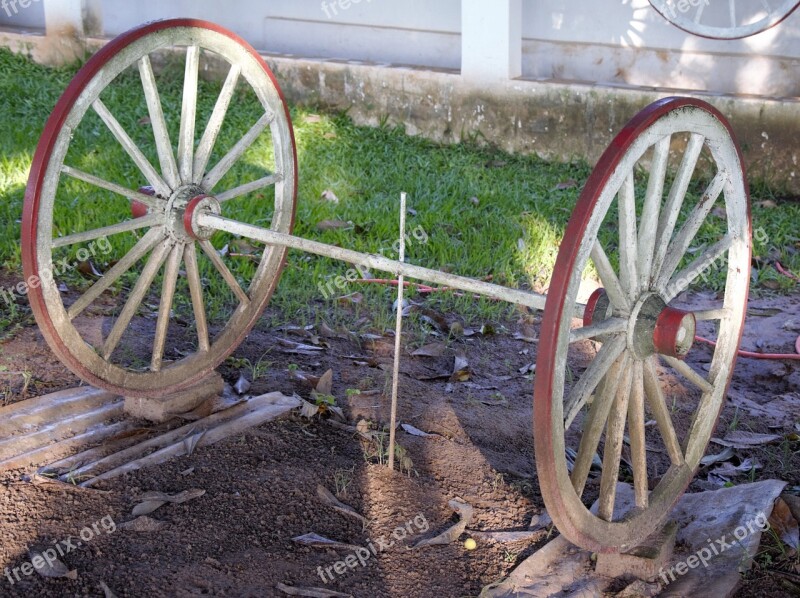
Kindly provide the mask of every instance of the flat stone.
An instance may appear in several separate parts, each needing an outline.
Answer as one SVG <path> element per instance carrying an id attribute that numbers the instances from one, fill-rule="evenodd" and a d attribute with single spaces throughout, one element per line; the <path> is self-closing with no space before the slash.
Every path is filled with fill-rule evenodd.
<path id="1" fill-rule="evenodd" d="M 223 392 L 224 382 L 219 373 L 215 372 L 191 387 L 173 394 L 163 397 L 134 398 L 130 397 L 125 397 L 124 412 L 134 418 L 145 419 L 157 423 L 161 423 L 169 420 L 178 415 L 191 411 L 207 400 L 218 396 Z"/>
<path id="2" fill-rule="evenodd" d="M 668 565 L 672 557 L 676 539 L 677 529 L 677 522 L 671 521 L 659 531 L 653 534 L 640 544 L 630 550 L 620 553 L 598 554 L 595 572 L 600 575 L 613 578 L 630 576 L 644 581 L 653 579 Z"/>

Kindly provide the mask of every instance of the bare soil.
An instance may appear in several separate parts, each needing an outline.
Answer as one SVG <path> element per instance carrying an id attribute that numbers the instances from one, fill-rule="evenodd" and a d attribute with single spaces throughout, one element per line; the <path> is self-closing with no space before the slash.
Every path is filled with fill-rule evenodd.
<path id="1" fill-rule="evenodd" d="M 543 510 L 533 460 L 531 375 L 519 371 L 535 361 L 537 344 L 513 338 L 519 322 L 494 323 L 495 333 L 451 340 L 442 357 L 412 357 L 417 340 L 409 333 L 400 382 L 399 419 L 437 437 L 418 437 L 399 430 L 398 439 L 414 463 L 408 472 L 391 472 L 366 452 L 358 438 L 320 418 L 309 421 L 295 415 L 260 427 L 161 466 L 131 473 L 90 490 L 30 482 L 23 471 L 6 472 L 0 480 L 0 596 L 104 596 L 103 583 L 117 596 L 278 596 L 277 584 L 323 587 L 355 596 L 393 596 L 436 597 L 477 596 L 484 586 L 502 578 L 548 539 L 502 544 L 480 540 L 476 550 L 467 550 L 462 542 L 411 550 L 417 540 L 437 534 L 457 520 L 448 502 L 457 496 L 475 507 L 474 530 L 524 530 Z M 335 373 L 333 390 L 349 421 L 388 422 L 387 376 L 391 369 L 393 338 L 381 331 L 368 340 L 339 331 L 323 338 L 324 350 L 312 356 L 286 354 L 279 338 L 305 342 L 295 331 L 269 329 L 266 317 L 234 355 L 255 363 L 268 351 L 269 368 L 253 383 L 252 394 L 275 391 L 309 397 L 310 388 L 288 374 L 293 368 L 318 376 L 330 368 Z M 785 479 L 789 492 L 800 493 L 800 446 L 791 435 L 798 420 L 789 418 L 779 429 L 737 405 L 736 396 L 761 404 L 800 392 L 799 362 L 740 359 L 716 436 L 733 429 L 781 434 L 783 442 L 739 452 L 762 463 L 752 479 Z M 27 386 L 22 376 L 0 375 L 7 403 L 77 385 L 79 381 L 55 359 L 31 321 L 0 343 L 0 367 L 33 373 Z M 800 295 L 753 299 L 742 348 L 791 354 L 798 334 L 794 321 Z M 790 593 L 797 557 L 766 546 L 772 557 L 759 559 L 736 596 L 781 596 Z M 205 489 L 205 495 L 184 504 L 163 506 L 150 516 L 167 525 L 154 532 L 110 531 L 98 522 L 128 522 L 139 495 L 149 491 L 174 493 L 193 488 Z M 45 579 L 36 574 L 15 578 L 14 571 L 32 558 L 29 553 L 72 538 L 76 547 L 61 558 L 78 579 Z M 351 552 L 304 547 L 291 539 L 309 533 L 361 547 L 386 547 L 354 567 L 340 564 Z M 366 526 L 320 503 L 316 490 L 321 483 L 370 521 Z M 470 380 L 450 382 L 456 352 L 463 352 L 470 365 Z M 220 371 L 231 384 L 239 376 L 240 362 L 229 361 Z M 701 471 L 688 491 L 708 489 L 707 471 Z M 700 346 L 692 358 L 699 368 L 711 352 Z M 676 409 L 690 419 L 691 406 L 679 404 Z M 574 355 L 570 366 L 580 371 L 582 356 Z M 750 481 L 749 474 L 734 483 Z"/>

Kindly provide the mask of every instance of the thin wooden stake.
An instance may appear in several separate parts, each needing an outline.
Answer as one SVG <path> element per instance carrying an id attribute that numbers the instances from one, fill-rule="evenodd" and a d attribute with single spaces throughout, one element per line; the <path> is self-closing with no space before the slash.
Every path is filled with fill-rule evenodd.
<path id="1" fill-rule="evenodd" d="M 396 323 L 391 406 L 389 447 L 388 466 L 390 470 L 394 470 L 395 444 L 395 435 L 399 378 L 400 353 L 401 349 L 402 320 L 404 285 L 404 277 L 401 273 L 398 277 L 396 313 Z M 406 206 L 407 194 L 401 192 L 400 213 L 400 238 L 399 261 L 404 263 L 405 253 L 405 238 Z"/>

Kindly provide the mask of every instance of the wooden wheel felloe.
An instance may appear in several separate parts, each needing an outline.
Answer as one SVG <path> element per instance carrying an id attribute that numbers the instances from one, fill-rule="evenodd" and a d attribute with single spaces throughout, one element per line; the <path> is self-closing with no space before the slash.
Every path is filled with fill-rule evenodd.
<path id="1" fill-rule="evenodd" d="M 684 31 L 699 36 L 714 39 L 727 40 L 744 38 L 760 33 L 777 25 L 789 16 L 800 4 L 797 0 L 779 0 L 756 2 L 749 0 L 729 0 L 725 2 L 705 0 L 649 0 L 651 5 L 666 19 Z"/>
<path id="2" fill-rule="evenodd" d="M 81 69 L 58 102 L 45 127 L 33 161 L 25 199 L 22 232 L 23 270 L 30 285 L 31 306 L 44 336 L 58 357 L 85 381 L 125 396 L 160 396 L 189 386 L 207 375 L 238 346 L 262 312 L 278 282 L 287 249 L 271 246 L 254 253 L 253 261 L 248 268 L 229 267 L 218 252 L 224 239 L 194 225 L 191 218 L 196 208 L 238 221 L 246 213 L 241 202 L 258 202 L 258 224 L 289 234 L 294 221 L 297 167 L 293 134 L 287 106 L 271 71 L 255 50 L 231 32 L 211 23 L 187 18 L 151 23 L 128 32 L 109 43 Z M 102 276 L 76 295 L 59 291 L 60 263 L 75 266 L 75 253 L 89 255 L 100 241 L 116 249 L 117 259 Z M 211 109 L 203 113 L 200 97 L 208 87 L 200 78 L 201 57 L 228 73 Z M 105 143 L 124 149 L 126 180 L 113 180 L 101 171 Z M 259 110 L 247 123 L 232 108 L 246 96 Z M 107 216 L 106 226 L 86 226 L 81 210 Z M 207 314 L 210 304 L 230 305 L 217 326 Z M 111 312 L 99 331 L 87 313 L 97 309 Z M 176 326 L 176 305 L 185 296 L 186 326 Z M 148 297 L 161 274 L 161 292 L 148 314 Z M 135 97 L 119 81 L 138 80 Z M 107 306 L 112 293 L 119 293 L 119 304 Z M 156 63 L 168 74 L 157 75 Z M 142 336 L 148 341 L 142 357 Z"/>
<path id="3" fill-rule="evenodd" d="M 534 412 L 536 461 L 543 498 L 557 528 L 572 542 L 590 550 L 607 552 L 632 547 L 653 532 L 688 485 L 699 464 L 717 420 L 735 362 L 745 313 L 749 280 L 751 236 L 748 195 L 740 154 L 727 121 L 713 108 L 700 100 L 672 98 L 657 102 L 636 116 L 615 139 L 590 177 L 569 222 L 557 260 L 543 318 L 535 388 Z M 699 310 L 676 304 L 683 289 L 711 270 L 723 273 L 724 287 L 719 297 Z M 578 287 L 591 263 L 603 284 L 588 302 L 582 327 L 571 331 Z M 695 327 L 705 333 L 715 330 L 717 344 L 706 371 L 691 361 Z M 633 479 L 635 506 L 625 514 L 616 498 L 617 482 Z M 566 374 L 571 364 L 589 361 L 583 372 Z M 710 170 L 710 182 L 699 184 L 703 170 Z M 599 495 L 597 513 L 585 506 Z M 668 175 L 672 161 L 676 167 L 674 178 Z"/>

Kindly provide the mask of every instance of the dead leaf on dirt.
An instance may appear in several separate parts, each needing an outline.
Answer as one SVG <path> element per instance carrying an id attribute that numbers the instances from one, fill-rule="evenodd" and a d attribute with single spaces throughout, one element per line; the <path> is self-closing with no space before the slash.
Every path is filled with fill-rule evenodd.
<path id="1" fill-rule="evenodd" d="M 322 220 L 317 225 L 317 229 L 321 231 L 344 229 L 352 228 L 354 223 L 340 220 Z"/>
<path id="2" fill-rule="evenodd" d="M 544 511 L 540 514 L 534 515 L 530 523 L 529 528 L 530 530 L 535 531 L 546 529 L 550 527 L 553 524 L 552 519 L 546 511 Z"/>
<path id="3" fill-rule="evenodd" d="M 103 275 L 91 260 L 86 260 L 78 263 L 77 269 L 84 277 L 92 279 L 101 278 Z"/>
<path id="4" fill-rule="evenodd" d="M 315 389 L 317 393 L 325 395 L 332 395 L 333 373 L 332 369 L 328 369 L 320 378 L 317 384 Z"/>
<path id="5" fill-rule="evenodd" d="M 66 578 L 72 580 L 76 580 L 78 576 L 77 570 L 71 570 L 61 561 L 57 558 L 48 556 L 46 558 L 43 553 L 38 551 L 30 550 L 29 553 L 30 561 L 36 571 L 40 576 L 48 578 Z"/>
<path id="6" fill-rule="evenodd" d="M 734 449 L 730 447 L 726 447 L 723 451 L 717 454 L 713 455 L 707 455 L 701 459 L 701 466 L 708 466 L 712 465 L 716 463 L 728 461 L 730 459 L 735 455 Z"/>
<path id="7" fill-rule="evenodd" d="M 100 581 L 100 587 L 103 591 L 104 595 L 104 598 L 117 598 L 117 597 L 114 593 L 104 581 Z"/>
<path id="8" fill-rule="evenodd" d="M 450 544 L 458 539 L 465 531 L 473 516 L 473 507 L 467 503 L 457 499 L 452 499 L 448 504 L 460 515 L 460 521 L 449 528 L 444 532 L 430 539 L 424 539 L 416 543 L 413 547 L 414 549 L 426 546 Z"/>
<path id="9" fill-rule="evenodd" d="M 568 179 L 557 184 L 554 190 L 564 190 L 574 188 L 576 188 L 578 185 L 577 181 L 573 179 Z"/>
<path id="10" fill-rule="evenodd" d="M 412 356 L 419 357 L 427 357 L 436 358 L 440 357 L 444 354 L 446 347 L 444 343 L 430 343 L 412 352 Z"/>
<path id="11" fill-rule="evenodd" d="M 450 325 L 444 315 L 432 309 L 418 305 L 413 305 L 408 309 L 419 314 L 421 320 L 429 324 L 439 332 L 443 334 L 449 334 L 450 330 Z"/>
<path id="12" fill-rule="evenodd" d="M 773 200 L 765 200 L 757 202 L 756 201 L 756 206 L 767 209 L 774 209 L 778 207 L 778 203 Z"/>
<path id="13" fill-rule="evenodd" d="M 232 245 L 237 254 L 244 256 L 250 256 L 257 255 L 262 253 L 262 249 L 259 248 L 253 245 L 246 239 L 236 239 L 231 241 L 230 245 Z"/>
<path id="14" fill-rule="evenodd" d="M 401 426 L 402 429 L 409 434 L 416 436 L 423 437 L 436 437 L 440 435 L 434 434 L 425 432 L 409 424 L 402 423 Z"/>
<path id="15" fill-rule="evenodd" d="M 321 588 L 293 586 L 288 586 L 279 582 L 275 587 L 279 590 L 290 596 L 297 596 L 311 598 L 353 598 L 351 594 L 347 594 Z"/>
<path id="16" fill-rule="evenodd" d="M 800 549 L 800 530 L 797 519 L 793 515 L 789 506 L 780 496 L 776 501 L 772 512 L 768 521 L 773 530 L 778 534 L 783 542 L 795 550 Z"/>
<path id="17" fill-rule="evenodd" d="M 206 430 L 201 431 L 201 432 L 193 434 L 184 439 L 183 443 L 186 449 L 186 455 L 191 456 L 202 438 L 205 434 Z"/>
<path id="18" fill-rule="evenodd" d="M 764 280 L 760 282 L 761 286 L 770 290 L 779 290 L 781 285 L 779 281 L 775 280 Z"/>
<path id="19" fill-rule="evenodd" d="M 363 294 L 359 292 L 355 292 L 350 294 L 336 298 L 340 304 L 346 305 L 351 304 L 361 304 L 363 301 Z"/>
<path id="20" fill-rule="evenodd" d="M 728 480 L 735 477 L 750 473 L 753 469 L 761 469 L 763 465 L 749 458 L 748 458 L 741 461 L 740 465 L 735 465 L 730 462 L 726 462 L 710 471 L 708 474 Z"/>
<path id="21" fill-rule="evenodd" d="M 724 439 L 712 438 L 711 441 L 720 445 L 735 448 L 744 449 L 767 444 L 778 441 L 782 438 L 778 435 L 753 433 L 744 431 L 735 431 L 726 435 Z"/>
<path id="22" fill-rule="evenodd" d="M 323 485 L 317 485 L 317 495 L 324 504 L 349 517 L 359 520 L 362 524 L 364 529 L 368 523 L 368 520 L 354 509 L 354 508 L 341 502 Z"/>
<path id="23" fill-rule="evenodd" d="M 525 375 L 531 373 L 535 373 L 536 368 L 536 364 L 535 363 L 531 363 L 522 367 L 518 370 L 521 375 Z"/>
<path id="24" fill-rule="evenodd" d="M 331 540 L 315 533 L 310 533 L 292 538 L 294 542 L 315 548 L 332 549 L 339 549 L 352 551 L 360 549 L 360 547 L 354 545 Z"/>
<path id="25" fill-rule="evenodd" d="M 301 398 L 300 414 L 303 418 L 307 419 L 311 419 L 319 413 L 319 406 L 315 404 L 308 402 Z"/>
<path id="26" fill-rule="evenodd" d="M 322 193 L 320 197 L 324 200 L 337 204 L 339 203 L 339 199 L 333 191 L 329 189 L 325 189 Z"/>
<path id="27" fill-rule="evenodd" d="M 464 382 L 469 380 L 471 376 L 471 372 L 468 360 L 463 352 L 455 354 L 453 372 L 450 378 L 450 382 Z"/>
<path id="28" fill-rule="evenodd" d="M 520 329 L 514 336 L 515 339 L 530 343 L 534 343 L 538 342 L 538 334 L 533 321 L 530 318 L 526 317 L 520 320 Z"/>
<path id="29" fill-rule="evenodd" d="M 238 395 L 244 395 L 251 387 L 251 383 L 245 376 L 241 371 L 239 377 L 233 388 Z"/>
<path id="30" fill-rule="evenodd" d="M 141 516 L 131 521 L 121 523 L 117 526 L 120 529 L 137 532 L 145 533 L 158 532 L 168 525 L 167 522 L 157 520 L 145 515 L 146 516 Z"/>
<path id="31" fill-rule="evenodd" d="M 138 497 L 142 502 L 133 509 L 132 514 L 134 516 L 146 515 L 153 512 L 162 506 L 169 503 L 176 504 L 181 504 L 200 497 L 207 492 L 203 489 L 190 489 L 177 494 L 171 495 L 161 492 L 148 492 Z"/>
<path id="32" fill-rule="evenodd" d="M 316 346 L 299 343 L 285 339 L 278 339 L 278 343 L 282 346 L 281 351 L 286 354 L 291 354 L 309 356 L 317 356 L 320 352 L 324 351 L 324 348 Z"/>

